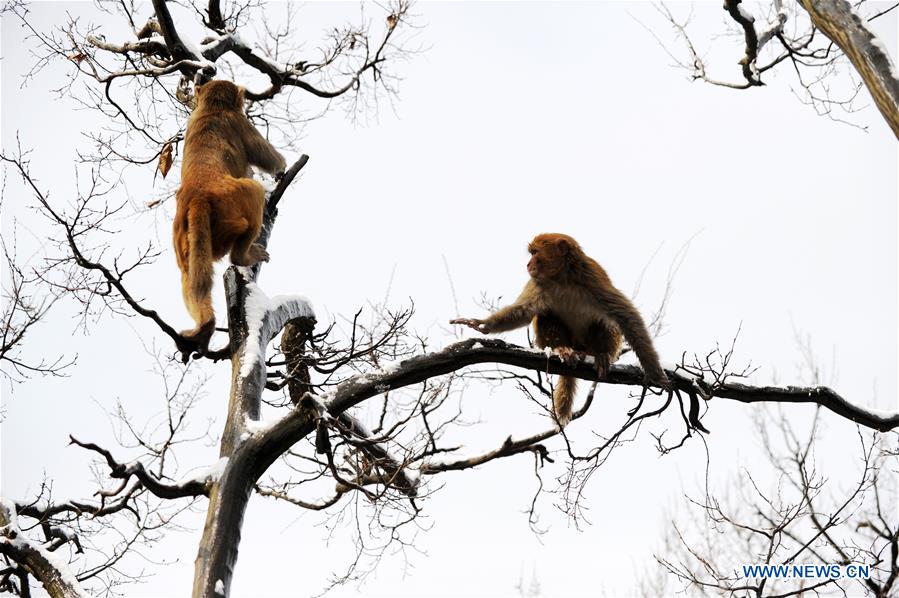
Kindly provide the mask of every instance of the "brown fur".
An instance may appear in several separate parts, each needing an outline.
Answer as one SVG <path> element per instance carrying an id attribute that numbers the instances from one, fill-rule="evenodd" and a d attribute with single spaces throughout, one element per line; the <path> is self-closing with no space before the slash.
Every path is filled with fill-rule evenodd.
<path id="1" fill-rule="evenodd" d="M 248 266 L 268 259 L 268 252 L 254 242 L 260 231 L 264 212 L 265 194 L 262 185 L 252 179 L 251 164 L 271 173 L 284 172 L 285 160 L 253 126 L 244 113 L 244 90 L 229 81 L 211 81 L 196 88 L 197 105 L 189 120 L 185 138 L 181 185 L 177 193 L 177 205 L 173 229 L 176 258 L 182 274 L 182 293 L 187 308 L 197 327 L 182 333 L 185 337 L 195 340 L 202 349 L 206 347 L 215 327 L 215 317 L 212 306 L 213 263 L 229 253 L 232 264 Z"/>
<path id="2" fill-rule="evenodd" d="M 553 348 L 566 362 L 575 363 L 579 352 L 594 356 L 599 377 L 605 377 L 611 364 L 618 358 L 623 338 L 632 346 L 644 370 L 647 383 L 668 389 L 670 384 L 663 370 L 642 316 L 630 300 L 613 285 L 604 269 L 594 260 L 585 254 L 578 243 L 570 236 L 552 233 L 539 235 L 529 244 L 530 260 L 527 267 L 531 278 L 514 303 L 497 311 L 484 320 L 461 318 L 450 322 L 471 326 L 483 333 L 507 331 L 533 323 L 537 346 Z M 564 425 L 570 420 L 576 383 L 573 376 L 561 376 L 554 393 L 554 407 L 559 424 Z"/>

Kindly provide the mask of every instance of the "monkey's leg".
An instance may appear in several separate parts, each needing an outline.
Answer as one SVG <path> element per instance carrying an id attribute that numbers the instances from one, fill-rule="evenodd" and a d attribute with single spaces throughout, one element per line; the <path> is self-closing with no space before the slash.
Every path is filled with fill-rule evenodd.
<path id="1" fill-rule="evenodd" d="M 588 353 L 592 354 L 595 358 L 598 376 L 601 378 L 606 376 L 612 363 L 618 358 L 622 341 L 621 333 L 617 329 L 603 322 L 595 322 L 588 330 Z"/>
<path id="2" fill-rule="evenodd" d="M 575 366 L 582 355 L 572 347 L 573 343 L 572 336 L 567 326 L 551 312 L 534 316 L 533 325 L 535 333 L 535 344 L 540 348 L 551 347 L 568 365 Z M 556 419 L 561 427 L 567 425 L 571 418 L 574 398 L 577 386 L 577 379 L 572 376 L 560 375 L 553 393 L 553 407 Z"/>
<path id="3" fill-rule="evenodd" d="M 551 313 L 544 313 L 534 317 L 535 343 L 540 348 L 550 347 L 566 363 L 574 367 L 584 354 L 573 347 L 573 340 L 568 328 L 558 317 Z"/>
<path id="4" fill-rule="evenodd" d="M 269 255 L 263 247 L 255 243 L 261 229 L 265 203 L 265 192 L 261 184 L 251 179 L 234 179 L 239 189 L 242 207 L 241 213 L 244 224 L 242 231 L 235 226 L 233 230 L 236 236 L 230 255 L 231 262 L 236 265 L 245 266 L 251 266 L 257 263 L 269 261 Z"/>
<path id="5" fill-rule="evenodd" d="M 534 317 L 533 322 L 532 321 L 535 334 L 535 344 L 541 348 L 549 347 L 553 348 L 562 347 L 572 347 L 572 341 L 571 335 L 566 325 L 556 316 L 552 313 L 541 313 Z"/>

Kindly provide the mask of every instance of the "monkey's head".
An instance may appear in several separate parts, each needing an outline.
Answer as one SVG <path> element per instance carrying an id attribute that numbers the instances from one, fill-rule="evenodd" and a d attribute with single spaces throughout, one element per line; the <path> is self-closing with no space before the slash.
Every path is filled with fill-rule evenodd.
<path id="1" fill-rule="evenodd" d="M 583 253 L 576 240 L 567 235 L 556 233 L 545 233 L 536 236 L 527 246 L 531 257 L 527 265 L 528 274 L 537 282 L 554 280 L 564 273 L 570 270 L 571 264 Z"/>
<path id="2" fill-rule="evenodd" d="M 243 110 L 244 98 L 244 89 L 236 85 L 232 82 L 224 80 L 213 80 L 196 87 L 196 95 L 198 103 L 198 107 L 223 109 L 228 110 Z"/>

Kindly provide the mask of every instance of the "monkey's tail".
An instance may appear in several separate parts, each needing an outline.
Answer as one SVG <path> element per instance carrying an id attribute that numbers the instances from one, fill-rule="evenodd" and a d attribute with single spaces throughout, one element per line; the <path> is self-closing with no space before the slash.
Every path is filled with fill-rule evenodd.
<path id="1" fill-rule="evenodd" d="M 189 309 L 197 324 L 197 328 L 191 333 L 187 333 L 188 336 L 210 336 L 214 328 L 215 317 L 212 305 L 213 265 L 210 204 L 206 201 L 195 201 L 188 210 L 188 270 L 184 286 L 184 295 Z"/>
<path id="2" fill-rule="evenodd" d="M 567 425 L 571 419 L 574 398 L 577 386 L 577 378 L 563 375 L 559 377 L 553 395 L 553 400 L 554 410 L 560 426 L 563 427 Z"/>

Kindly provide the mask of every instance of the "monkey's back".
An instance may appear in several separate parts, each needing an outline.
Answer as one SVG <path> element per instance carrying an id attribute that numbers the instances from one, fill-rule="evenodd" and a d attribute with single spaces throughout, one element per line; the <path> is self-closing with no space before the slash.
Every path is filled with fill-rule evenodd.
<path id="1" fill-rule="evenodd" d="M 210 170 L 237 178 L 248 176 L 248 161 L 246 149 L 242 141 L 242 121 L 246 117 L 237 111 L 225 110 L 210 111 L 206 110 L 197 110 L 189 121 L 185 137 L 184 154 L 182 165 L 182 184 L 195 184 L 206 180 Z"/>

